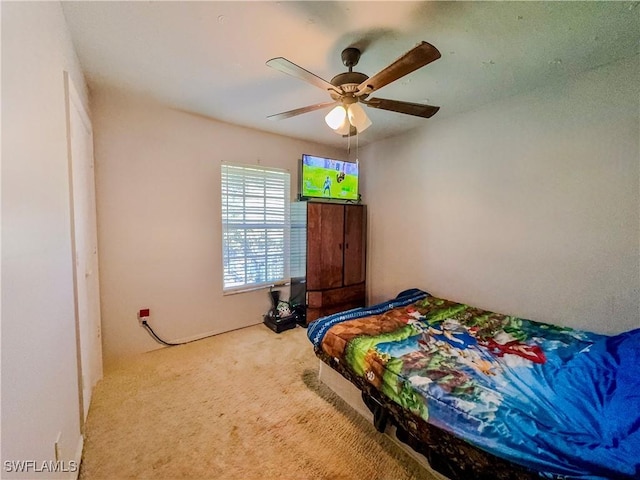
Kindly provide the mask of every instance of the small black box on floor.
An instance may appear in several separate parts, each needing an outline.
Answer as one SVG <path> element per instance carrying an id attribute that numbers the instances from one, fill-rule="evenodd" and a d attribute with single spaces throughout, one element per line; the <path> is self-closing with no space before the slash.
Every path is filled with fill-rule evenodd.
<path id="1" fill-rule="evenodd" d="M 290 329 L 295 328 L 297 324 L 298 316 L 294 314 L 284 317 L 274 317 L 268 314 L 263 316 L 264 320 L 263 321 L 264 324 L 276 333 L 280 333 L 283 331 Z"/>

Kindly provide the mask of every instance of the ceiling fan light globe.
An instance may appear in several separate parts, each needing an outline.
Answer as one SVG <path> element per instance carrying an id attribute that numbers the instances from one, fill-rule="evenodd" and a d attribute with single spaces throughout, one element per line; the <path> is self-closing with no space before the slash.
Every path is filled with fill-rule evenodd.
<path id="1" fill-rule="evenodd" d="M 329 112 L 325 117 L 325 121 L 329 127 L 335 130 L 341 128 L 345 124 L 347 124 L 347 113 L 345 109 L 342 105 L 338 105 Z"/>
<path id="2" fill-rule="evenodd" d="M 358 133 L 360 133 L 368 128 L 372 123 L 366 114 L 363 108 L 357 103 L 354 103 L 348 106 L 348 114 L 349 122 L 357 129 Z"/>

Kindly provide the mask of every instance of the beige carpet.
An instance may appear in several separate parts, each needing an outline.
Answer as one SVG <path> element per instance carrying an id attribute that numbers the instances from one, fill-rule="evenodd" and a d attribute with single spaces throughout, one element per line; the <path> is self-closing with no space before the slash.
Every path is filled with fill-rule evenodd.
<path id="1" fill-rule="evenodd" d="M 129 478 L 170 479 L 185 478 L 210 479 L 390 479 L 434 479 L 412 459 L 355 412 L 317 379 L 318 361 L 302 327 L 276 335 L 262 324 L 180 346 L 147 353 L 111 368 L 96 387 L 86 427 L 85 445 L 80 475 L 82 480 Z"/>

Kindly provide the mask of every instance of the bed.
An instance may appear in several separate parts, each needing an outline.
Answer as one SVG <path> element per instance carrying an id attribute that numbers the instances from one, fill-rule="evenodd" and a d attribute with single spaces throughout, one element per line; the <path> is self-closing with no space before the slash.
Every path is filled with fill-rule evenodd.
<path id="1" fill-rule="evenodd" d="M 359 389 L 365 402 L 374 414 L 374 423 L 381 432 L 390 421 L 396 428 L 400 439 L 425 456 L 433 469 L 452 479 L 640 479 L 640 329 L 611 336 L 537 322 L 491 312 L 432 296 L 414 288 L 401 293 L 395 299 L 370 307 L 356 309 L 322 318 L 309 325 L 307 334 L 318 357 Z"/>

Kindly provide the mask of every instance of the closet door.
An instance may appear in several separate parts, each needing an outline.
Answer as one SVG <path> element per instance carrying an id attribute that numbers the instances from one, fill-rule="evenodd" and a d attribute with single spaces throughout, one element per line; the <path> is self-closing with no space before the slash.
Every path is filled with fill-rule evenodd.
<path id="1" fill-rule="evenodd" d="M 365 275 L 366 227 L 366 208 L 362 205 L 347 205 L 345 208 L 345 214 L 344 277 L 343 281 L 345 286 L 361 283 L 365 281 Z"/>
<path id="2" fill-rule="evenodd" d="M 320 290 L 339 287 L 343 286 L 343 254 L 344 232 L 344 206 L 331 204 L 309 202 L 307 213 L 307 290 Z"/>

